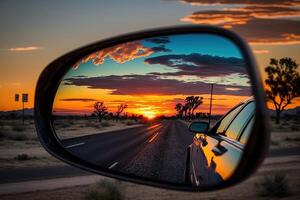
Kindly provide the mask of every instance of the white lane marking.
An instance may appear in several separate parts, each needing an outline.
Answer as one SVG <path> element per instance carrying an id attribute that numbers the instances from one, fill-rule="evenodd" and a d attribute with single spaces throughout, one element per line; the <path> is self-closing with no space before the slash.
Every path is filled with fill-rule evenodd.
<path id="1" fill-rule="evenodd" d="M 79 143 L 66 146 L 65 148 L 70 148 L 80 146 L 86 144 L 83 142 Z"/>
<path id="2" fill-rule="evenodd" d="M 110 167 L 109 165 L 109 169 L 111 169 L 117 165 L 119 163 L 117 162 L 113 163 Z"/>
<path id="3" fill-rule="evenodd" d="M 196 185 L 197 186 L 199 186 L 200 183 L 197 178 L 194 165 L 192 161 L 192 166 L 193 174 Z"/>
<path id="4" fill-rule="evenodd" d="M 150 143 L 157 137 L 159 132 L 158 132 L 147 142 Z"/>

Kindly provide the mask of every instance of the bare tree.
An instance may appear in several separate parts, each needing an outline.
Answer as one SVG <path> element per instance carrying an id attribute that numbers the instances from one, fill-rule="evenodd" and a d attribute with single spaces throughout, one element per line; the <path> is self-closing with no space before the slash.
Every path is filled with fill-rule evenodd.
<path id="1" fill-rule="evenodd" d="M 300 77 L 297 71 L 298 65 L 295 60 L 286 57 L 279 60 L 275 59 L 274 58 L 270 60 L 269 66 L 266 67 L 265 70 L 268 76 L 265 82 L 268 87 L 266 90 L 267 98 L 272 101 L 275 107 L 276 113 L 276 124 L 280 124 L 280 116 L 281 112 L 285 109 L 287 105 L 291 104 L 294 98 L 300 97 Z"/>
<path id="2" fill-rule="evenodd" d="M 107 111 L 107 107 L 103 105 L 105 104 L 102 102 L 97 101 L 97 103 L 96 101 L 93 107 L 94 107 L 94 113 L 97 117 L 99 121 L 100 123 L 104 117 L 108 112 Z"/>
<path id="3" fill-rule="evenodd" d="M 124 110 L 125 109 L 129 106 L 126 104 L 121 104 L 117 107 L 116 116 L 116 120 L 120 119 L 119 118 L 119 117 Z"/>

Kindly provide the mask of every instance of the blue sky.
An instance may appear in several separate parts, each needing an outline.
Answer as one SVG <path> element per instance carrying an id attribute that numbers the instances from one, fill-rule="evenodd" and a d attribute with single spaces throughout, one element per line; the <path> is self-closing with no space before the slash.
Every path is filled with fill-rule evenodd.
<path id="1" fill-rule="evenodd" d="M 0 25 L 1 29 L 0 42 L 0 93 L 3 94 L 0 100 L 0 110 L 20 109 L 20 105 L 12 101 L 15 93 L 29 93 L 28 107 L 33 107 L 35 86 L 39 76 L 45 66 L 58 57 L 74 49 L 90 43 L 121 34 L 160 27 L 187 24 L 209 24 L 227 28 L 238 33 L 249 43 L 255 54 L 261 74 L 265 79 L 264 69 L 268 64 L 271 58 L 280 58 L 288 56 L 300 62 L 300 28 L 300 11 L 300 2 L 284 0 L 276 0 L 271 2 L 266 0 L 256 1 L 254 6 L 248 1 L 236 0 L 234 5 L 225 0 L 220 4 L 200 5 L 190 4 L 188 0 L 138 0 L 120 1 L 114 0 L 104 1 L 88 0 L 84 1 L 76 0 L 54 0 L 50 1 L 30 0 L 23 1 L 15 0 L 0 0 Z M 272 6 L 272 2 L 277 2 L 277 7 Z M 241 9 L 245 9 L 242 17 L 240 14 Z M 218 0 L 213 0 L 209 2 L 218 2 Z M 292 2 L 292 6 L 287 6 Z"/>
<path id="2" fill-rule="evenodd" d="M 207 55 L 223 57 L 232 57 L 241 58 L 240 52 L 234 43 L 233 43 L 227 39 L 220 36 L 208 34 L 188 34 L 186 35 L 176 35 L 168 37 L 171 42 L 164 44 L 165 48 L 171 50 L 171 52 L 158 52 L 154 53 L 147 57 L 148 58 L 171 54 L 179 55 L 183 54 L 187 55 L 195 53 L 198 53 L 203 55 Z M 83 75 L 92 77 L 95 76 L 124 75 L 135 74 L 146 74 L 152 72 L 173 72 L 178 70 L 158 64 L 154 65 L 144 64 L 145 57 L 141 57 L 122 64 L 116 62 L 108 57 L 106 57 L 105 62 L 99 66 L 95 65 L 90 61 L 86 63 L 82 63 L 77 70 L 72 70 L 67 74 L 65 78 L 68 78 L 74 76 Z M 150 48 L 158 45 L 145 40 L 141 40 L 143 45 Z"/>

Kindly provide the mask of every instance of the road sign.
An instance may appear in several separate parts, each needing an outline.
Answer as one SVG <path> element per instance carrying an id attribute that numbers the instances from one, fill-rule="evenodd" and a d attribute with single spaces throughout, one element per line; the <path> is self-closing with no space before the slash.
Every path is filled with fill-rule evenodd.
<path id="1" fill-rule="evenodd" d="M 18 102 L 19 100 L 19 94 L 15 94 L 15 101 Z"/>
<path id="2" fill-rule="evenodd" d="M 28 102 L 28 94 L 27 93 L 23 93 L 22 96 L 22 102 Z"/>

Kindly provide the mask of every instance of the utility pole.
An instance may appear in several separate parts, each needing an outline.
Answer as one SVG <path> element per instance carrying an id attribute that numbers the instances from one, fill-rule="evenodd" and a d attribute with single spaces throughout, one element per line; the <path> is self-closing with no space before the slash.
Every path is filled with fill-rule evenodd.
<path id="1" fill-rule="evenodd" d="M 22 122 L 24 126 L 24 101 L 22 101 Z"/>
<path id="2" fill-rule="evenodd" d="M 209 122 L 209 126 L 210 128 L 211 116 L 212 104 L 213 92 L 213 84 L 211 84 L 211 91 L 210 102 L 210 106 L 209 117 L 208 124 Z"/>
<path id="3" fill-rule="evenodd" d="M 24 103 L 27 102 L 28 102 L 28 93 L 23 93 L 22 96 L 22 110 L 23 108 L 22 112 L 22 116 L 23 126 L 24 124 Z"/>

